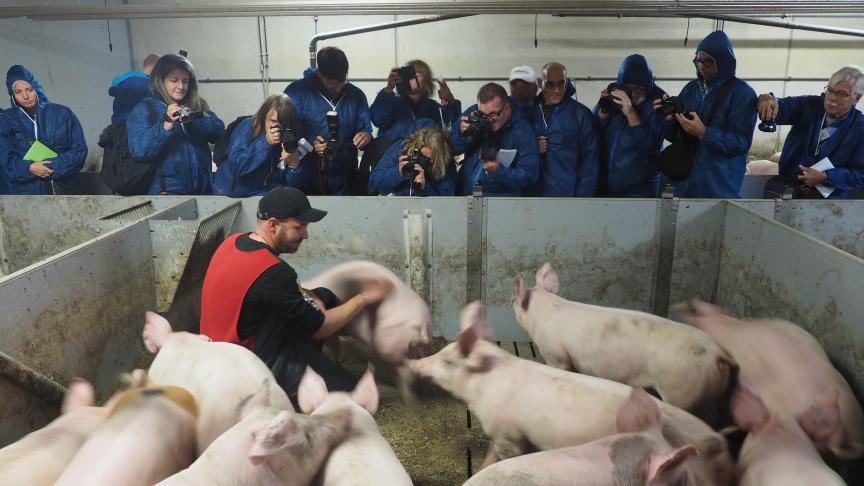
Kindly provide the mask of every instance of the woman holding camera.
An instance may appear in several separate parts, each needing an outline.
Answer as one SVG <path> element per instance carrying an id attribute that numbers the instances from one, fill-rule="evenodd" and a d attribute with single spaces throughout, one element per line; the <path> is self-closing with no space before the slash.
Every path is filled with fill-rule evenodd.
<path id="1" fill-rule="evenodd" d="M 209 108 L 205 100 L 199 97 L 197 79 L 192 65 L 186 58 L 173 54 L 166 54 L 160 58 L 154 67 L 150 77 L 151 95 L 136 105 L 126 118 L 130 154 L 138 160 L 156 165 L 155 175 L 149 189 L 148 194 L 199 195 L 212 193 L 212 156 L 208 144 L 217 142 L 225 129 L 224 124 Z"/>
<path id="2" fill-rule="evenodd" d="M 447 133 L 428 120 L 417 121 L 419 127 L 401 143 L 394 143 L 382 156 L 370 176 L 369 189 L 370 194 L 421 196 L 453 196 L 455 192 L 455 182 L 456 170 Z"/>
<path id="3" fill-rule="evenodd" d="M 300 162 L 297 151 L 297 143 L 299 119 L 294 104 L 288 96 L 280 93 L 267 98 L 254 115 L 243 119 L 232 132 L 227 150 L 227 159 L 218 167 L 213 183 L 215 194 L 236 197 L 244 197 L 264 195 L 271 189 L 280 185 L 286 185 L 284 179 L 285 171 L 296 170 Z"/>

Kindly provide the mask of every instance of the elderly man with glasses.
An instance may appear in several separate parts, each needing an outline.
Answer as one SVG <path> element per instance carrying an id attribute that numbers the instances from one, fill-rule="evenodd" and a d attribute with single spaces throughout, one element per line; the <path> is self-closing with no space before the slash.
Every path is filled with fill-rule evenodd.
<path id="1" fill-rule="evenodd" d="M 780 163 L 780 176 L 794 182 L 796 178 L 805 186 L 825 185 L 832 190 L 828 197 L 834 199 L 846 198 L 850 190 L 864 187 L 864 115 L 855 107 L 864 92 L 864 74 L 861 67 L 850 65 L 843 67 L 831 76 L 823 94 L 787 97 L 778 99 L 768 93 L 759 96 L 757 109 L 761 119 L 783 125 L 793 125 L 784 143 Z M 810 167 L 827 158 L 834 168 L 815 169 Z"/>

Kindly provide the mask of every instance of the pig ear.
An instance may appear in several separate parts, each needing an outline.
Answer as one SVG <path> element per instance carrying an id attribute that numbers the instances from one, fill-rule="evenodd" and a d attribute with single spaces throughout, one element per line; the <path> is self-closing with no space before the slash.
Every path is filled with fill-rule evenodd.
<path id="1" fill-rule="evenodd" d="M 514 277 L 514 292 L 516 297 L 519 301 L 523 310 L 527 310 L 529 305 L 530 297 L 530 293 L 525 289 L 524 284 L 524 280 L 521 274 Z"/>
<path id="2" fill-rule="evenodd" d="M 831 394 L 815 403 L 805 412 L 799 416 L 798 421 L 802 428 L 814 442 L 823 442 L 829 438 L 832 433 L 836 430 L 840 423 L 840 413 L 838 399 L 838 393 L 835 389 Z"/>
<path id="3" fill-rule="evenodd" d="M 698 454 L 697 448 L 692 445 L 688 445 L 661 456 L 652 456 L 648 464 L 649 469 L 648 474 L 649 479 L 648 484 L 653 486 L 658 485 L 677 484 L 678 475 L 685 474 L 680 469 L 688 458 Z"/>
<path id="4" fill-rule="evenodd" d="M 739 383 L 733 393 L 731 400 L 731 408 L 733 417 L 736 424 L 743 429 L 750 431 L 757 432 L 768 422 L 770 415 L 769 411 L 752 383 L 743 376 L 739 376 Z"/>
<path id="5" fill-rule="evenodd" d="M 627 400 L 618 412 L 616 419 L 616 428 L 618 433 L 636 433 L 644 431 L 652 431 L 662 434 L 662 416 L 659 407 L 654 399 L 644 389 L 633 387 Z"/>
<path id="6" fill-rule="evenodd" d="M 487 339 L 491 338 L 491 329 L 485 317 L 485 312 L 481 301 L 473 301 L 467 305 L 462 311 L 460 315 L 460 327 L 463 332 L 470 328 L 474 330 L 477 335 L 478 339 Z"/>
<path id="7" fill-rule="evenodd" d="M 262 427 L 252 433 L 253 443 L 248 456 L 253 465 L 260 465 L 267 461 L 270 457 L 283 449 L 304 444 L 306 440 L 306 433 L 299 427 L 293 412 L 283 410 L 269 421 Z"/>
<path id="8" fill-rule="evenodd" d="M 302 378 L 298 387 L 298 401 L 300 409 L 303 413 L 310 414 L 320 406 L 326 398 L 328 394 L 328 390 L 325 382 L 322 377 L 315 372 L 311 367 L 307 366 L 306 370 Z"/>
<path id="9" fill-rule="evenodd" d="M 475 344 L 479 340 L 479 336 L 473 327 L 469 327 L 458 334 L 458 345 L 460 352 L 463 357 L 468 356 L 474 348 Z"/>
<path id="10" fill-rule="evenodd" d="M 95 401 L 95 392 L 93 386 L 87 381 L 81 378 L 74 378 L 67 388 L 61 409 L 63 414 L 82 406 L 92 406 Z"/>
<path id="11" fill-rule="evenodd" d="M 351 395 L 352 400 L 374 416 L 377 412 L 379 404 L 379 393 L 375 382 L 373 373 L 370 367 L 363 375 L 356 386 Z"/>
<path id="12" fill-rule="evenodd" d="M 547 262 L 542 265 L 536 274 L 536 286 L 544 289 L 553 294 L 558 294 L 560 289 L 560 285 L 557 273 L 555 272 L 550 263 Z"/>

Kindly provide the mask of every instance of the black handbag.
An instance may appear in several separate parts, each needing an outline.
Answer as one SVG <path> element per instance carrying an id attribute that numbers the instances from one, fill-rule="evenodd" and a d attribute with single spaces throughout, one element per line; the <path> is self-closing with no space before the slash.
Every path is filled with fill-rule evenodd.
<path id="1" fill-rule="evenodd" d="M 669 178 L 676 181 L 684 180 L 690 176 L 695 161 L 695 157 L 699 147 L 699 139 L 686 133 L 678 126 L 677 135 L 677 140 L 674 141 L 662 151 L 658 160 L 658 169 Z M 736 77 L 731 77 L 720 88 L 709 112 L 708 116 L 703 122 L 707 126 L 712 119 L 717 109 L 723 102 Z"/>
<path id="2" fill-rule="evenodd" d="M 791 190 L 791 197 L 794 199 L 824 199 L 820 191 L 813 186 L 805 185 L 797 179 L 797 175 L 788 177 L 779 175 L 769 178 L 765 185 L 763 197 L 767 199 L 775 199 L 782 198 L 784 194 L 787 190 Z"/>

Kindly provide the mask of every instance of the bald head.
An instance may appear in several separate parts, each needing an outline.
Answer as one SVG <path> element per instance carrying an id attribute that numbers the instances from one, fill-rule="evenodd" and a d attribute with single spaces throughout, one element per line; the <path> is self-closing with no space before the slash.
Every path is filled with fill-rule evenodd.
<path id="1" fill-rule="evenodd" d="M 544 100 L 547 105 L 558 105 L 564 98 L 566 87 L 567 74 L 566 69 L 562 64 L 555 62 L 549 62 L 542 68 L 541 79 L 543 83 L 542 87 Z"/>
<path id="2" fill-rule="evenodd" d="M 144 60 L 142 64 L 143 72 L 150 76 L 151 71 L 159 59 L 160 57 L 159 55 L 150 53 Z"/>
<path id="3" fill-rule="evenodd" d="M 541 76 L 542 81 L 546 81 L 550 72 L 565 78 L 567 77 L 567 73 L 566 68 L 563 64 L 556 62 L 550 62 L 543 66 Z"/>

